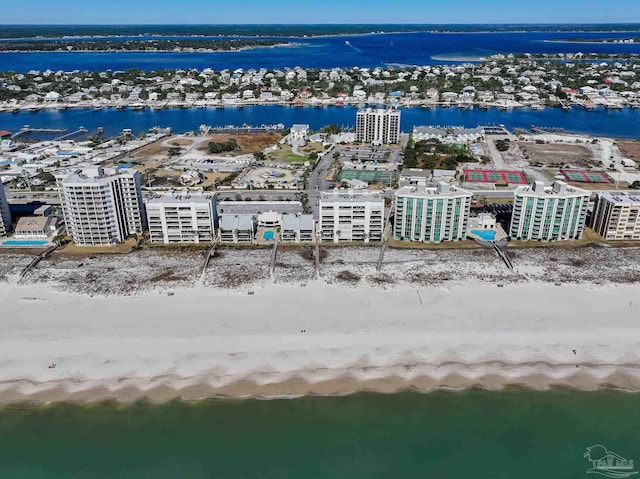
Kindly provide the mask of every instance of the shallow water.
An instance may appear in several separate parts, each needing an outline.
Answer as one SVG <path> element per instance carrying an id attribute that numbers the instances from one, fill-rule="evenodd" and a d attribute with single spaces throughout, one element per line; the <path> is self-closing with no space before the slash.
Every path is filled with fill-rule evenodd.
<path id="1" fill-rule="evenodd" d="M 62 404 L 41 408 L 10 407 L 0 411 L 0 477 L 27 479 L 84 477 L 99 478 L 300 478 L 371 477 L 490 478 L 584 478 L 591 464 L 583 457 L 587 447 L 598 443 L 628 459 L 640 459 L 640 395 L 620 392 L 580 392 L 560 390 L 538 392 L 515 390 L 500 392 L 469 390 L 463 392 L 407 393 L 388 395 L 360 394 L 343 397 L 308 397 L 291 400 L 210 400 L 192 403 L 174 402 L 162 405 L 140 403 L 128 406 L 109 404 L 79 406 Z"/>

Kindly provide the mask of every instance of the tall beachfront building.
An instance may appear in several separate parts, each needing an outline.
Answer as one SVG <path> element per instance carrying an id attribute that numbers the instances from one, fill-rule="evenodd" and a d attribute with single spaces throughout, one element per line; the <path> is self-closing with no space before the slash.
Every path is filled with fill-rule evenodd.
<path id="1" fill-rule="evenodd" d="M 590 192 L 582 189 L 570 186 L 561 181 L 555 181 L 551 187 L 546 187 L 542 181 L 536 181 L 530 186 L 518 186 L 514 192 L 514 201 L 513 212 L 510 227 L 510 235 L 513 239 L 526 241 L 530 240 L 549 241 L 568 240 L 581 238 L 585 228 L 586 215 Z"/>
<path id="2" fill-rule="evenodd" d="M 0 181 L 0 236 L 5 235 L 12 230 L 12 220 L 10 212 L 8 203 L 6 197 L 3 184 Z"/>
<path id="3" fill-rule="evenodd" d="M 400 136 L 400 111 L 393 109 L 369 109 L 358 110 L 356 118 L 356 140 L 362 142 L 377 144 L 395 144 L 399 142 Z"/>
<path id="4" fill-rule="evenodd" d="M 444 241 L 458 241 L 466 238 L 466 232 L 470 209 L 472 192 L 450 185 L 445 182 L 439 182 L 435 187 L 429 187 L 421 184 L 401 187 L 395 194 L 394 235 L 394 239 L 402 241 L 417 241 L 427 243 L 438 243 Z"/>
<path id="5" fill-rule="evenodd" d="M 356 242 L 362 242 L 381 241 L 383 232 L 384 212 L 384 199 L 380 193 L 364 191 L 360 192 L 352 190 L 335 190 L 331 192 L 322 192 L 319 201 L 320 218 L 319 219 L 320 237 L 322 242 L 337 242 L 341 241 Z"/>
<path id="6" fill-rule="evenodd" d="M 99 166 L 56 175 L 67 232 L 71 235 L 75 244 L 81 246 L 111 245 L 121 242 L 129 235 L 143 232 L 146 226 L 140 183 L 140 173 L 133 169 L 104 169 Z"/>
<path id="7" fill-rule="evenodd" d="M 216 215 L 215 194 L 200 191 L 192 192 L 187 189 L 181 192 L 153 196 L 146 201 L 146 212 L 150 238 L 152 243 L 190 243 L 211 242 L 214 238 L 214 223 Z"/>
<path id="8" fill-rule="evenodd" d="M 591 221 L 591 228 L 607 240 L 640 240 L 640 192 L 616 191 L 618 192 L 601 192 L 597 194 Z"/>

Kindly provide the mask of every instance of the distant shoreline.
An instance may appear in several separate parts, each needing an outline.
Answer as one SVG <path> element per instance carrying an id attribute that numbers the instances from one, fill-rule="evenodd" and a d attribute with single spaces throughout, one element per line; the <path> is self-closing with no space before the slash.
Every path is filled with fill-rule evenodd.
<path id="1" fill-rule="evenodd" d="M 26 41 L 31 40 L 44 41 L 89 39 L 96 40 L 130 38 L 136 39 L 141 38 L 189 39 L 212 38 L 243 38 L 247 39 L 272 38 L 316 38 L 354 36 L 363 36 L 381 34 L 409 34 L 422 33 L 445 34 L 477 34 L 488 33 L 492 34 L 509 33 L 519 34 L 534 33 L 554 33 L 615 34 L 636 33 L 640 32 L 640 24 L 638 29 L 606 29 L 602 30 L 549 28 L 531 29 L 522 28 L 518 29 L 478 29 L 468 30 L 445 28 L 432 28 L 436 25 L 427 25 L 423 28 L 416 24 L 414 28 L 400 29 L 382 29 L 366 31 L 350 31 L 318 33 L 302 33 L 298 32 L 288 33 L 279 33 L 275 30 L 283 25 L 273 25 L 274 29 L 270 34 L 248 34 L 229 32 L 231 33 L 191 34 L 183 34 L 171 33 L 167 34 L 157 33 L 103 34 L 71 35 L 38 35 L 14 37 L 6 36 L 0 37 L 0 41 Z M 310 24 L 296 27 L 300 30 L 307 28 L 311 30 L 318 26 Z M 375 27 L 394 27 L 394 25 L 371 25 Z M 188 29 L 191 25 L 185 25 L 184 29 Z M 141 26 L 142 29 L 150 26 Z"/>
<path id="2" fill-rule="evenodd" d="M 621 42 L 609 41 L 590 41 L 592 40 L 587 41 L 571 40 L 551 39 L 553 40 L 542 40 L 543 43 L 553 43 L 572 44 L 576 44 L 599 45 L 636 45 L 640 44 L 640 42 L 625 42 L 619 41 Z"/>
<path id="3" fill-rule="evenodd" d="M 7 53 L 19 53 L 23 54 L 36 53 L 62 53 L 66 54 L 81 53 L 141 53 L 145 54 L 156 53 L 229 53 L 264 48 L 301 47 L 301 43 L 286 42 L 272 45 L 264 45 L 246 46 L 230 49 L 213 49 L 191 48 L 187 47 L 176 49 L 146 49 L 148 50 L 140 49 L 104 49 L 100 50 L 86 49 L 78 49 L 66 50 L 62 49 L 56 50 L 1 50 L 0 54 Z"/>

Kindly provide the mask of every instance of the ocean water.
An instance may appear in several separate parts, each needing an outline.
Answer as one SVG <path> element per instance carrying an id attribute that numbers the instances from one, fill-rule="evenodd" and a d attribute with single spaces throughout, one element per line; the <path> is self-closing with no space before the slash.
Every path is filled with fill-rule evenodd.
<path id="1" fill-rule="evenodd" d="M 176 132 L 197 130 L 201 124 L 216 126 L 234 125 L 239 126 L 245 124 L 254 126 L 281 123 L 288 127 L 296 123 L 307 123 L 315 130 L 329 124 L 355 127 L 356 107 L 299 108 L 270 105 L 219 109 L 168 109 L 160 111 L 145 110 L 139 111 L 107 109 L 95 111 L 89 109 L 45 110 L 35 113 L 0 113 L 0 128 L 14 132 L 26 125 L 36 128 L 68 129 L 70 133 L 82 126 L 91 131 L 103 126 L 106 135 L 114 135 L 129 127 L 136 134 L 155 126 L 170 126 Z M 528 128 L 532 125 L 563 128 L 568 131 L 601 136 L 608 136 L 624 138 L 640 138 L 640 110 L 625 109 L 617 111 L 600 108 L 592 111 L 574 107 L 569 113 L 557 108 L 548 108 L 542 111 L 532 111 L 528 109 L 518 109 L 511 111 L 490 110 L 430 109 L 416 108 L 402 109 L 401 126 L 402 131 L 411 131 L 414 125 L 472 126 L 503 124 L 509 128 Z"/>
<path id="2" fill-rule="evenodd" d="M 371 67 L 393 65 L 426 65 L 459 62 L 460 58 L 472 59 L 498 53 L 558 53 L 577 52 L 611 54 L 640 54 L 640 44 L 611 44 L 550 43 L 546 40 L 565 40 L 579 36 L 587 39 L 610 38 L 626 38 L 637 36 L 638 32 L 623 33 L 619 32 L 609 33 L 579 32 L 545 32 L 445 33 L 426 32 L 337 36 L 312 38 L 280 37 L 299 45 L 294 47 L 259 48 L 233 52 L 199 53 L 95 53 L 73 52 L 23 53 L 0 53 L 0 69 L 4 71 L 55 70 L 96 70 L 138 68 L 144 70 L 168 68 L 203 68 L 208 67 L 218 70 L 226 68 L 278 68 L 299 66 L 304 68 L 359 67 Z"/>
<path id="3" fill-rule="evenodd" d="M 628 459 L 640 460 L 640 395 L 620 392 L 582 392 L 558 390 L 545 392 L 517 391 L 492 392 L 469 390 L 463 392 L 405 393 L 390 395 L 359 394 L 345 397 L 308 397 L 291 400 L 209 400 L 192 403 L 174 402 L 162 405 L 137 404 L 126 406 L 107 404 L 80 406 L 61 404 L 42 408 L 12 407 L 0 410 L 0 477 L 18 479 L 108 478 L 112 479 L 287 478 L 401 478 L 572 479 L 584 477 L 591 465 L 583 456 L 587 448 L 598 443 Z"/>

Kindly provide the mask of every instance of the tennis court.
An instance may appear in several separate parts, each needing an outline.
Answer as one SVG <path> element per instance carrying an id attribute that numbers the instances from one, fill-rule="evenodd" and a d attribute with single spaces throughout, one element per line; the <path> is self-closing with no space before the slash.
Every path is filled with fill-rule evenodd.
<path id="1" fill-rule="evenodd" d="M 465 181 L 468 182 L 488 183 L 509 184 L 527 184 L 526 176 L 522 172 L 505 170 L 482 170 L 464 169 L 465 177 Z"/>
<path id="2" fill-rule="evenodd" d="M 611 181 L 604 171 L 597 171 L 577 170 L 561 169 L 560 172 L 567 180 L 572 182 L 591 183 L 611 183 Z"/>
<path id="3" fill-rule="evenodd" d="M 356 179 L 370 183 L 377 183 L 392 184 L 395 180 L 395 172 L 393 171 L 360 170 L 348 169 L 343 169 L 340 174 L 340 180 L 349 180 Z"/>

